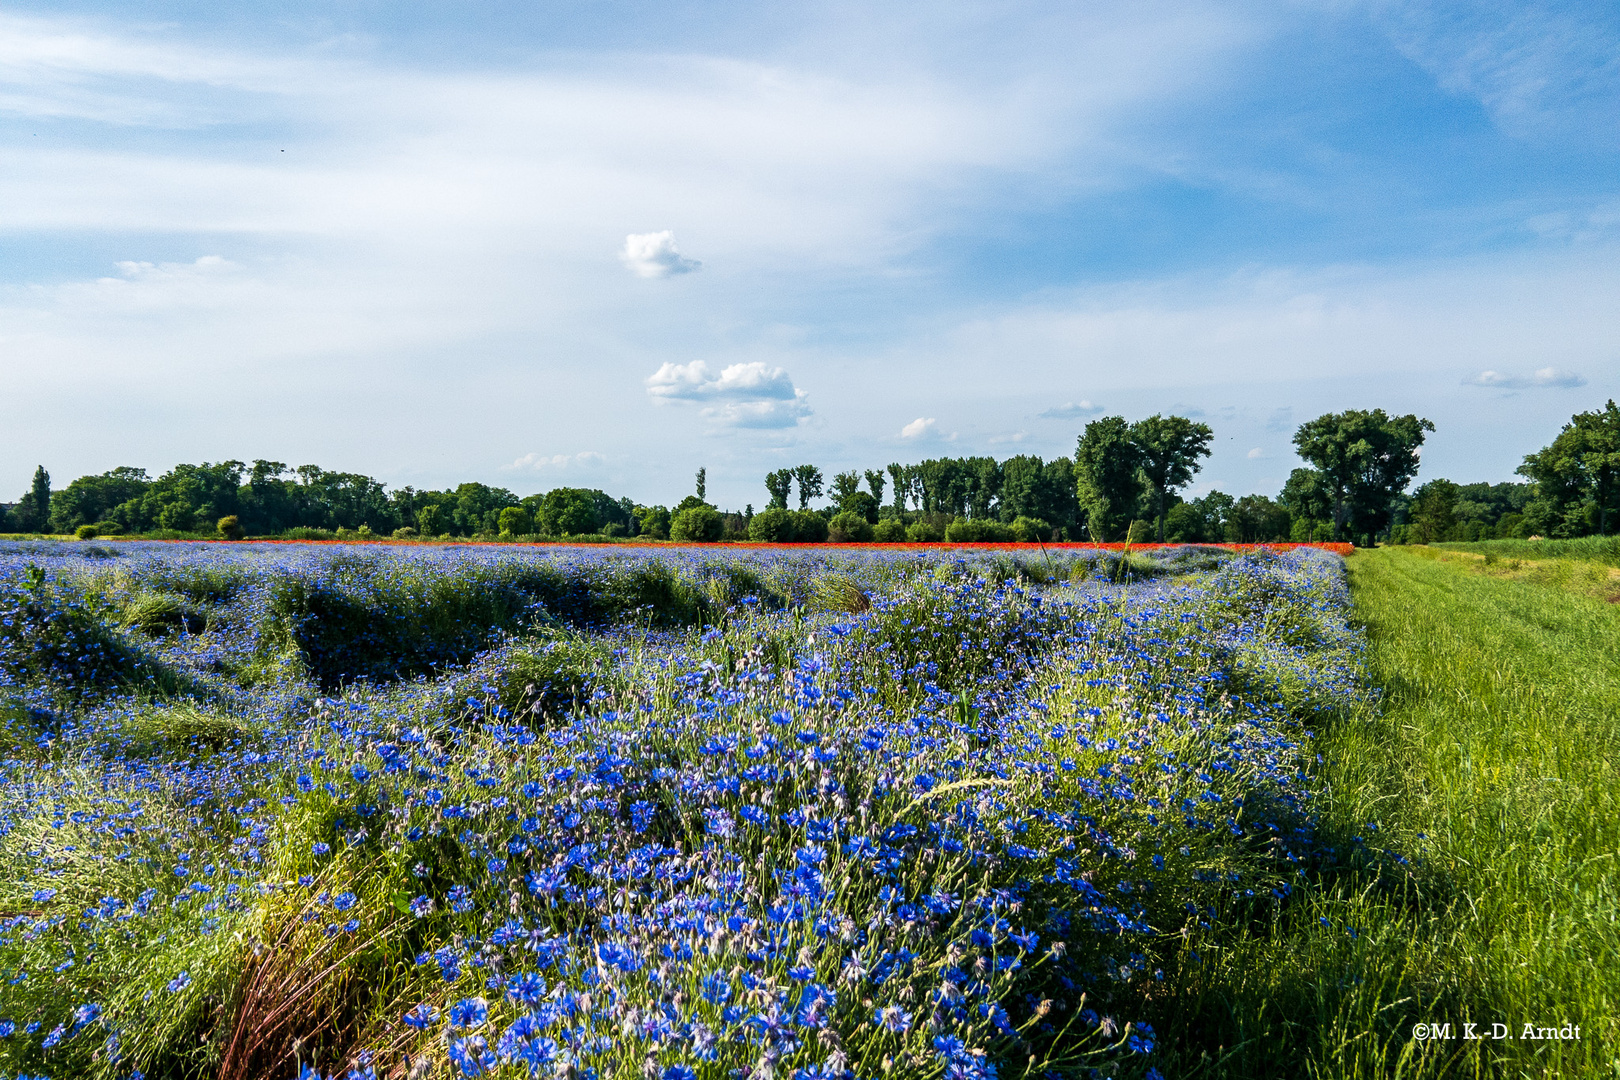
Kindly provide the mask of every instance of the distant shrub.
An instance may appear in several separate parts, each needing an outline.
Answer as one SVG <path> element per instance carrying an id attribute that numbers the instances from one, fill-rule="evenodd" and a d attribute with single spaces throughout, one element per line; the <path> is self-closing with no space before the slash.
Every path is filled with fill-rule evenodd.
<path id="1" fill-rule="evenodd" d="M 319 528 L 299 526 L 287 530 L 282 534 L 285 539 L 312 541 L 334 540 L 334 535 L 331 531 Z"/>
<path id="2" fill-rule="evenodd" d="M 100 534 L 99 529 L 94 525 L 88 524 L 84 524 L 77 527 L 74 531 L 75 537 L 80 540 L 89 540 L 97 538 Z"/>
<path id="3" fill-rule="evenodd" d="M 224 540 L 239 540 L 245 535 L 245 531 L 240 524 L 239 519 L 236 515 L 228 515 L 219 519 L 216 526 L 218 535 Z"/>
<path id="4" fill-rule="evenodd" d="M 875 541 L 883 543 L 893 543 L 906 541 L 907 531 L 905 525 L 896 518 L 887 518 L 880 521 L 874 528 L 873 533 Z"/>
<path id="5" fill-rule="evenodd" d="M 936 525 L 925 521 L 917 521 L 906 528 L 906 538 L 912 542 L 939 542 L 945 538 L 945 531 Z"/>
<path id="6" fill-rule="evenodd" d="M 111 536 L 120 534 L 123 530 L 122 526 L 116 521 L 99 521 L 94 524 L 99 536 Z"/>
<path id="7" fill-rule="evenodd" d="M 1027 544 L 1045 543 L 1052 538 L 1052 527 L 1039 518 L 1025 517 L 1015 517 L 1012 524 L 1013 538 L 1022 541 Z"/>
<path id="8" fill-rule="evenodd" d="M 675 514 L 670 524 L 670 539 L 684 542 L 711 542 L 719 540 L 723 533 L 723 520 L 718 511 L 708 506 L 694 506 Z"/>
<path id="9" fill-rule="evenodd" d="M 874 533 L 872 525 L 868 523 L 864 516 L 853 511 L 844 511 L 834 516 L 828 524 L 828 538 L 835 543 L 858 542 L 869 542 L 873 539 Z"/>
<path id="10" fill-rule="evenodd" d="M 792 511 L 796 542 L 818 543 L 827 541 L 829 533 L 827 520 L 819 514 L 808 510 Z"/>
<path id="11" fill-rule="evenodd" d="M 404 526 L 393 531 L 393 537 L 397 539 L 412 539 L 418 536 L 418 532 L 414 527 L 408 526 Z"/>
<path id="12" fill-rule="evenodd" d="M 999 522 L 983 519 L 958 519 L 945 528 L 945 540 L 956 543 L 1011 542 L 1017 538 L 1012 528 Z"/>
<path id="13" fill-rule="evenodd" d="M 793 529 L 793 512 L 777 506 L 773 506 L 754 515 L 754 519 L 748 523 L 748 540 L 765 540 L 775 544 L 790 544 L 798 534 Z"/>
<path id="14" fill-rule="evenodd" d="M 1128 530 L 1127 541 L 1131 543 L 1146 543 L 1153 542 L 1155 535 L 1153 524 L 1144 520 L 1138 519 L 1132 521 Z"/>

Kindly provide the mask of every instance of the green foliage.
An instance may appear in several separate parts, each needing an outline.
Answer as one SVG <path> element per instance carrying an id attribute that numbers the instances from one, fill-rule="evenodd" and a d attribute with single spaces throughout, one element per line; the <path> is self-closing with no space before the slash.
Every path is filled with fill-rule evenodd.
<path id="1" fill-rule="evenodd" d="M 94 525 L 86 524 L 78 526 L 73 532 L 76 539 L 83 540 L 88 540 L 97 538 L 100 534 L 98 529 Z"/>
<path id="2" fill-rule="evenodd" d="M 748 526 L 748 535 L 750 540 L 780 543 L 793 542 L 796 538 L 794 514 L 783 506 L 772 506 L 755 514 Z"/>
<path id="3" fill-rule="evenodd" d="M 1458 485 L 1448 480 L 1438 479 L 1427 482 L 1416 490 L 1408 514 L 1410 525 L 1409 535 L 1412 542 L 1426 544 L 1445 539 L 1455 525 Z"/>
<path id="4" fill-rule="evenodd" d="M 810 501 L 821 496 L 823 492 L 824 479 L 821 470 L 813 465 L 806 464 L 795 467 L 792 472 L 798 486 L 799 510 L 807 509 Z"/>
<path id="5" fill-rule="evenodd" d="M 520 506 L 503 508 L 499 513 L 498 518 L 499 532 L 505 536 L 533 534 L 534 530 L 534 522 L 528 510 Z"/>
<path id="6" fill-rule="evenodd" d="M 1570 537 L 1592 532 L 1606 535 L 1619 520 L 1614 514 L 1620 499 L 1620 410 L 1611 398 L 1603 409 L 1576 414 L 1548 447 L 1526 457 L 1518 472 L 1536 481 L 1537 493 L 1534 502 L 1525 509 L 1532 528 L 1554 537 Z"/>
<path id="7" fill-rule="evenodd" d="M 1080 437 L 1075 455 L 1077 494 L 1092 538 L 1103 543 L 1124 536 L 1129 528 L 1143 490 L 1140 468 L 1141 452 L 1131 435 L 1130 425 L 1119 415 L 1089 422 Z"/>
<path id="8" fill-rule="evenodd" d="M 820 514 L 809 510 L 792 511 L 793 529 L 796 542 L 807 543 L 818 543 L 827 541 L 829 535 L 828 520 Z"/>
<path id="9" fill-rule="evenodd" d="M 1156 414 L 1130 425 L 1129 434 L 1138 451 L 1142 476 L 1146 484 L 1146 493 L 1153 505 L 1157 527 L 1157 540 L 1164 541 L 1168 500 L 1176 490 L 1186 485 L 1199 469 L 1198 457 L 1210 457 L 1209 443 L 1213 438 L 1213 430 L 1207 425 L 1181 417 Z"/>
<path id="10" fill-rule="evenodd" d="M 904 542 L 907 537 L 907 529 L 903 522 L 897 517 L 886 517 L 878 522 L 874 529 L 873 539 L 877 542 L 886 543 L 893 543 Z"/>
<path id="11" fill-rule="evenodd" d="M 945 528 L 929 520 L 919 519 L 906 527 L 906 539 L 911 542 L 924 543 L 939 542 L 945 540 Z"/>
<path id="12" fill-rule="evenodd" d="M 680 510 L 671 519 L 669 530 L 670 539 L 682 542 L 713 542 L 722 539 L 724 527 L 721 515 L 712 506 L 699 505 Z"/>
<path id="13" fill-rule="evenodd" d="M 637 506 L 634 511 L 640 535 L 650 539 L 665 540 L 670 538 L 671 515 L 669 510 L 661 506 L 645 507 Z"/>
<path id="14" fill-rule="evenodd" d="M 786 510 L 794 478 L 793 469 L 780 469 L 768 473 L 765 478 L 765 485 L 770 495 L 768 508 Z"/>
<path id="15" fill-rule="evenodd" d="M 541 503 L 537 516 L 537 523 L 541 531 L 552 536 L 561 536 L 594 533 L 599 525 L 593 493 L 585 489 L 559 488 L 547 493 Z"/>
<path id="16" fill-rule="evenodd" d="M 828 538 L 834 543 L 855 542 L 870 542 L 875 534 L 873 528 L 864 515 L 847 509 L 833 516 L 827 524 Z M 856 494 L 865 495 L 864 491 Z"/>
<path id="17" fill-rule="evenodd" d="M 245 535 L 245 531 L 241 525 L 237 515 L 228 515 L 220 518 L 216 524 L 217 534 L 223 539 L 232 541 L 239 540 Z"/>
<path id="18" fill-rule="evenodd" d="M 1434 431 L 1433 423 L 1410 414 L 1392 417 L 1379 408 L 1323 415 L 1299 427 L 1293 441 L 1299 456 L 1315 467 L 1332 504 L 1336 539 L 1348 533 L 1355 543 L 1370 539 L 1392 523 L 1393 502 L 1416 474 L 1425 431 Z"/>
<path id="19" fill-rule="evenodd" d="M 1021 542 L 1046 542 L 1052 539 L 1053 527 L 1045 521 L 1038 518 L 1019 516 L 1011 524 L 1011 529 L 1014 539 Z"/>
<path id="20" fill-rule="evenodd" d="M 944 531 L 944 539 L 949 542 L 960 543 L 1011 542 L 1017 538 L 1013 528 L 993 520 L 958 518 L 947 525 Z"/>
<path id="21" fill-rule="evenodd" d="M 396 539 L 413 539 L 417 537 L 418 533 L 416 529 L 410 526 L 403 526 L 393 531 L 392 536 Z"/>

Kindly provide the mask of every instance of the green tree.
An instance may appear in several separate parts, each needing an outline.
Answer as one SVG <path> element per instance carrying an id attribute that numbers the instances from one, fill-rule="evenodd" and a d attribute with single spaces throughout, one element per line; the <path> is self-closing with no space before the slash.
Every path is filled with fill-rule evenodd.
<path id="1" fill-rule="evenodd" d="M 638 524 L 638 534 L 652 539 L 665 540 L 670 538 L 671 512 L 664 506 L 637 506 L 634 511 Z"/>
<path id="2" fill-rule="evenodd" d="M 894 508 L 898 514 L 903 514 L 910 489 L 909 484 L 909 475 L 907 467 L 897 463 L 890 463 L 886 468 L 892 482 L 892 489 L 894 493 Z"/>
<path id="3" fill-rule="evenodd" d="M 810 500 L 820 497 L 823 492 L 824 478 L 820 468 L 807 464 L 796 467 L 793 471 L 798 487 L 799 508 L 803 510 L 807 508 Z"/>
<path id="4" fill-rule="evenodd" d="M 885 483 L 885 473 L 881 470 L 869 470 L 864 470 L 864 476 L 874 501 L 878 506 L 882 505 Z"/>
<path id="5" fill-rule="evenodd" d="M 73 532 L 79 525 L 118 520 L 119 509 L 131 501 L 138 503 L 151 483 L 143 469 L 124 466 L 99 475 L 78 477 L 62 491 L 53 493 L 50 499 L 52 527 L 59 533 Z M 129 522 L 119 521 L 120 526 L 128 527 Z"/>
<path id="6" fill-rule="evenodd" d="M 778 543 L 788 543 L 796 539 L 794 516 L 792 512 L 783 507 L 772 506 L 754 515 L 748 525 L 748 535 L 750 540 Z"/>
<path id="7" fill-rule="evenodd" d="M 1158 542 L 1164 542 L 1167 500 L 1175 491 L 1189 483 L 1200 467 L 1198 458 L 1210 456 L 1209 444 L 1214 433 L 1208 425 L 1181 417 L 1156 414 L 1129 426 L 1129 434 L 1138 451 L 1141 471 L 1153 504 Z"/>
<path id="8" fill-rule="evenodd" d="M 534 523 L 530 513 L 525 507 L 505 507 L 499 512 L 497 520 L 500 534 L 509 536 L 516 535 L 526 535 L 534 532 Z"/>
<path id="9" fill-rule="evenodd" d="M 685 508 L 674 515 L 669 525 L 669 535 L 672 540 L 686 542 L 711 542 L 720 540 L 724 531 L 724 523 L 719 511 L 705 504 Z"/>
<path id="10" fill-rule="evenodd" d="M 836 473 L 832 480 L 831 496 L 836 506 L 840 509 L 849 509 L 848 505 L 860 491 L 860 475 L 852 470 Z"/>
<path id="11" fill-rule="evenodd" d="M 542 501 L 538 515 L 540 530 L 549 535 L 557 536 L 591 534 L 598 531 L 599 523 L 593 491 L 584 489 L 568 488 L 559 488 L 548 492 Z"/>
<path id="12" fill-rule="evenodd" d="M 440 536 L 444 531 L 441 519 L 441 508 L 439 504 L 428 504 L 418 510 L 416 516 L 416 527 L 419 534 L 425 537 Z"/>
<path id="13" fill-rule="evenodd" d="M 706 501 L 706 467 L 700 467 L 696 474 L 695 481 L 695 491 L 697 496 L 700 501 Z"/>
<path id="14" fill-rule="evenodd" d="M 1620 489 L 1620 410 L 1611 398 L 1603 409 L 1575 414 L 1549 446 L 1527 456 L 1517 471 L 1536 482 L 1537 496 L 1526 510 L 1526 517 L 1539 523 L 1546 522 L 1552 535 L 1573 536 L 1596 529 L 1599 534 L 1606 534 Z"/>
<path id="15" fill-rule="evenodd" d="M 1141 455 L 1123 416 L 1102 417 L 1088 424 L 1079 438 L 1075 456 L 1077 497 L 1094 539 L 1105 542 L 1111 537 L 1124 535 L 1135 513 L 1144 486 L 1140 475 Z"/>
<path id="16" fill-rule="evenodd" d="M 768 473 L 765 478 L 765 485 L 771 497 L 768 506 L 774 508 L 787 509 L 794 478 L 794 471 L 790 469 L 780 469 Z"/>
<path id="17" fill-rule="evenodd" d="M 1427 544 L 1447 539 L 1455 524 L 1459 486 L 1449 480 L 1437 479 L 1424 484 L 1414 492 L 1409 514 L 1412 536 L 1418 543 Z"/>
<path id="18" fill-rule="evenodd" d="M 1410 414 L 1392 417 L 1380 409 L 1325 414 L 1301 426 L 1292 440 L 1300 457 L 1316 468 L 1331 502 L 1335 540 L 1343 540 L 1348 527 L 1352 540 L 1364 539 L 1369 542 L 1391 521 L 1392 503 L 1416 475 L 1425 432 L 1435 430 L 1432 422 Z"/>

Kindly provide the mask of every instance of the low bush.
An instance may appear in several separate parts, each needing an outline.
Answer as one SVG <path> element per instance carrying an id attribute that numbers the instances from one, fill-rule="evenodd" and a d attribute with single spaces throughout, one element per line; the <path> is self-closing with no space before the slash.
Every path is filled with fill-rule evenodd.
<path id="1" fill-rule="evenodd" d="M 717 510 L 709 506 L 694 506 L 675 514 L 670 523 L 669 529 L 670 540 L 682 542 L 713 542 L 721 539 L 724 529 L 723 519 Z"/>
<path id="2" fill-rule="evenodd" d="M 88 524 L 84 524 L 77 527 L 74 532 L 75 537 L 80 540 L 85 540 L 96 539 L 100 534 L 99 529 L 94 525 Z"/>
<path id="3" fill-rule="evenodd" d="M 827 541 L 829 534 L 827 519 L 814 511 L 802 510 L 792 512 L 796 542 L 805 543 L 819 543 Z"/>
<path id="4" fill-rule="evenodd" d="M 885 543 L 895 543 L 904 542 L 907 538 L 907 531 L 903 522 L 896 518 L 884 518 L 874 527 L 873 538 L 876 542 Z"/>
<path id="5" fill-rule="evenodd" d="M 960 543 L 1011 542 L 1018 538 L 1010 526 L 989 519 L 963 519 L 959 518 L 946 527 L 944 538 L 947 542 Z"/>
<path id="6" fill-rule="evenodd" d="M 874 535 L 874 529 L 864 516 L 851 511 L 844 511 L 834 516 L 828 523 L 828 538 L 834 543 L 861 542 L 871 542 Z"/>
<path id="7" fill-rule="evenodd" d="M 755 514 L 749 523 L 748 534 L 750 540 L 780 543 L 787 543 L 796 540 L 796 534 L 793 514 L 784 508 L 770 507 Z"/>

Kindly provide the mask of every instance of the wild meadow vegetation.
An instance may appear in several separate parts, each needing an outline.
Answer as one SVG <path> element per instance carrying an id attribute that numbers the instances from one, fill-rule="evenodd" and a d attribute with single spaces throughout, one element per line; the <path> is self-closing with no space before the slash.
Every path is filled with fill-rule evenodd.
<path id="1" fill-rule="evenodd" d="M 1385 549 L 1347 560 L 1322 550 L 999 553 L 866 549 L 794 551 L 328 547 L 29 542 L 0 547 L 0 1074 L 31 1077 L 520 1076 L 697 1078 L 1587 1075 L 1613 1067 L 1615 775 L 1603 752 L 1614 736 L 1616 610 L 1580 595 Z M 1471 1043 L 1412 1040 L 1413 1022 L 1469 1022 L 1583 1023 L 1582 1041 Z"/>

